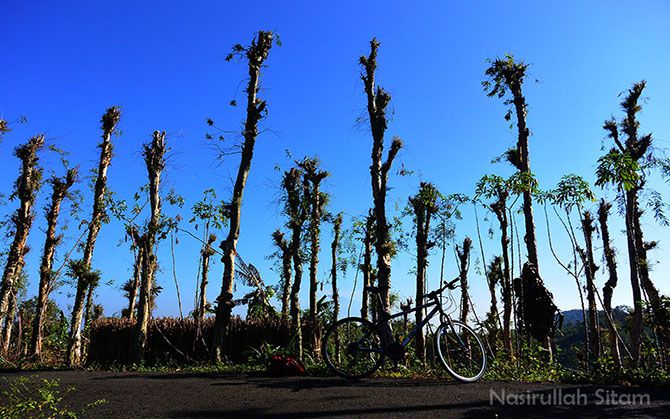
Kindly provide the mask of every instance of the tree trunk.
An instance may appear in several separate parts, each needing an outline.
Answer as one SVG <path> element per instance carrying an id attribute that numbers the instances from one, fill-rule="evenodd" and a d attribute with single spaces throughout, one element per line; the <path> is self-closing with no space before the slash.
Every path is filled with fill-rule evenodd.
<path id="1" fill-rule="evenodd" d="M 39 135 L 32 138 L 25 144 L 16 148 L 13 154 L 21 160 L 21 170 L 14 193 L 19 197 L 20 205 L 12 219 L 14 226 L 14 237 L 9 249 L 0 287 L 0 325 L 4 325 L 10 321 L 10 304 L 16 283 L 21 275 L 25 263 L 24 258 L 29 249 L 25 246 L 35 216 L 33 207 L 36 193 L 39 188 L 43 170 L 38 165 L 37 153 L 44 145 L 44 135 Z M 8 347 L 8 343 L 3 338 L 2 347 Z"/>
<path id="2" fill-rule="evenodd" d="M 603 288 L 603 303 L 606 313 L 610 320 L 608 320 L 610 352 L 617 366 L 621 367 L 622 363 L 621 358 L 617 335 L 614 324 L 611 320 L 613 315 L 611 303 L 613 292 L 618 282 L 617 266 L 615 253 L 612 247 L 609 232 L 608 221 L 609 211 L 612 205 L 603 199 L 600 202 L 598 210 L 599 224 L 603 245 L 603 249 L 608 270 L 609 277 Z"/>
<path id="3" fill-rule="evenodd" d="M 299 295 L 303 271 L 301 249 L 300 251 L 301 243 L 300 237 L 301 235 L 301 226 L 297 226 L 293 228 L 291 244 L 292 244 L 292 253 L 293 267 L 295 274 L 294 280 L 292 285 L 291 298 L 291 319 L 292 329 L 295 334 L 295 342 L 296 352 L 299 358 L 302 358 L 303 353 L 302 352 L 302 324 L 301 320 Z"/>
<path id="4" fill-rule="evenodd" d="M 375 220 L 375 247 L 377 254 L 377 267 L 378 285 L 381 290 L 383 309 L 389 308 L 392 245 L 390 234 L 390 227 L 387 222 L 385 209 L 387 188 L 388 173 L 395 157 L 402 146 L 401 140 L 397 137 L 393 139 L 387 158 L 383 162 L 384 137 L 387 126 L 386 109 L 392 97 L 380 87 L 375 88 L 375 73 L 377 65 L 377 50 L 380 43 L 374 38 L 370 43 L 370 53 L 368 57 L 360 56 L 360 64 L 364 67 L 365 73 L 361 75 L 367 99 L 367 107 L 373 140 L 372 155 L 372 163 L 370 167 Z"/>
<path id="5" fill-rule="evenodd" d="M 423 304 L 424 300 L 423 296 L 426 292 L 426 278 L 427 254 L 428 230 L 426 229 L 428 221 L 426 215 L 425 205 L 420 198 L 413 202 L 416 224 L 417 267 L 416 278 L 416 288 L 415 299 L 417 306 Z M 422 327 L 415 336 L 415 347 L 416 355 L 421 361 L 426 362 L 425 334 Z M 424 309 L 415 310 L 415 324 L 418 325 L 422 323 L 424 319 Z"/>
<path id="6" fill-rule="evenodd" d="M 340 303 L 339 302 L 339 296 L 337 280 L 337 273 L 338 271 L 337 260 L 342 221 L 343 221 L 341 212 L 334 220 L 333 236 L 333 240 L 331 244 L 331 260 L 332 264 L 331 269 L 332 296 L 333 302 L 333 322 L 337 321 L 339 316 Z"/>
<path id="7" fill-rule="evenodd" d="M 217 239 L 216 235 L 210 234 L 206 243 L 203 247 L 201 251 L 202 258 L 200 287 L 197 311 L 198 329 L 199 330 L 205 318 L 207 307 L 207 302 L 206 291 L 208 283 L 208 279 L 210 263 L 210 259 L 215 253 L 212 245 Z"/>
<path id="8" fill-rule="evenodd" d="M 266 102 L 257 97 L 262 66 L 272 45 L 274 35 L 270 32 L 260 31 L 246 50 L 246 57 L 248 61 L 248 70 L 249 78 L 246 90 L 247 95 L 246 118 L 243 134 L 244 140 L 241 151 L 241 158 L 229 208 L 229 232 L 226 238 L 220 245 L 223 254 L 221 259 L 224 266 L 221 291 L 217 301 L 215 319 L 213 331 L 213 356 L 215 362 L 219 362 L 223 359 L 224 343 L 231 317 L 235 270 L 234 262 L 235 262 L 237 242 L 239 238 L 241 217 L 241 209 L 244 189 L 249 175 L 255 142 L 258 135 L 258 123 L 266 111 Z"/>
<path id="9" fill-rule="evenodd" d="M 157 236 L 161 227 L 161 203 L 160 192 L 161 176 L 165 166 L 165 159 L 166 147 L 165 140 L 166 132 L 154 131 L 151 143 L 144 145 L 143 153 L 149 179 L 149 192 L 151 215 L 147 230 L 139 240 L 143 249 L 143 266 L 141 278 L 140 295 L 138 310 L 138 318 L 135 327 L 132 351 L 132 358 L 135 363 L 139 363 L 143 361 L 147 343 L 149 321 L 153 307 L 153 294 L 155 283 L 155 274 L 158 264 L 154 249 L 157 243 Z"/>
<path id="10" fill-rule="evenodd" d="M 107 182 L 107 173 L 112 157 L 112 148 L 111 137 L 120 118 L 120 108 L 111 106 L 101 118 L 103 132 L 99 162 L 96 181 L 94 188 L 94 197 L 92 214 L 88 224 L 88 235 L 84 247 L 82 260 L 85 268 L 90 271 L 95 244 L 105 215 L 105 210 Z M 70 327 L 67 355 L 67 364 L 71 367 L 78 366 L 81 361 L 81 328 L 84 306 L 84 302 L 89 291 L 94 285 L 86 282 L 81 276 L 77 281 L 77 286 Z"/>
<path id="11" fill-rule="evenodd" d="M 521 173 L 531 175 L 529 156 L 529 141 L 530 132 L 526 124 L 527 108 L 525 98 L 522 92 L 521 83 L 510 85 L 510 89 L 513 95 L 513 102 L 517 119 L 517 123 L 518 137 L 517 146 L 519 161 L 517 167 Z M 525 226 L 525 231 L 524 242 L 525 240 L 528 256 L 528 261 L 536 267 L 539 276 L 540 275 L 535 227 L 532 203 L 532 195 L 530 190 L 526 189 L 523 192 L 523 207 Z"/>
<path id="12" fill-rule="evenodd" d="M 129 301 L 128 308 L 128 318 L 133 322 L 136 318 L 137 295 L 141 284 L 141 278 L 144 260 L 144 251 L 137 241 L 135 244 L 136 250 L 135 259 L 133 269 L 133 278 L 131 288 L 128 297 Z"/>
<path id="13" fill-rule="evenodd" d="M 369 312 L 370 296 L 367 287 L 371 286 L 372 262 L 373 237 L 374 219 L 374 215 L 371 209 L 369 213 L 366 217 L 363 245 L 364 245 L 364 252 L 362 268 L 363 280 L 361 311 L 361 317 L 368 320 Z"/>
<path id="14" fill-rule="evenodd" d="M 460 321 L 467 324 L 467 320 L 470 308 L 469 300 L 469 289 L 467 277 L 470 258 L 470 253 L 472 245 L 472 240 L 468 237 L 466 237 L 463 242 L 462 246 L 456 246 L 456 250 L 459 262 L 459 272 L 461 292 L 461 300 Z"/>
<path id="15" fill-rule="evenodd" d="M 600 340 L 600 335 L 598 317 L 598 312 L 595 297 L 595 275 L 598 268 L 594 262 L 592 237 L 595 230 L 591 214 L 588 211 L 583 213 L 581 220 L 582 228 L 584 236 L 586 249 L 578 249 L 585 268 L 588 310 L 588 324 L 590 339 L 590 343 L 589 348 L 594 362 L 601 357 Z"/>
<path id="16" fill-rule="evenodd" d="M 46 215 L 47 223 L 46 237 L 40 267 L 40 278 L 36 303 L 35 316 L 33 322 L 33 328 L 29 350 L 32 357 L 41 358 L 42 338 L 42 332 L 44 317 L 50 293 L 54 285 L 54 272 L 52 271 L 56 247 L 61 243 L 62 235 L 56 235 L 56 228 L 61 206 L 64 199 L 67 195 L 68 189 L 73 185 L 76 180 L 77 174 L 77 168 L 68 170 L 67 175 L 63 178 L 52 177 L 50 181 L 52 188 L 51 204 L 47 209 Z"/>
<path id="17" fill-rule="evenodd" d="M 292 263 L 291 244 L 286 241 L 282 232 L 278 229 L 273 233 L 272 237 L 275 244 L 279 250 L 281 259 L 282 267 L 281 275 L 282 281 L 282 292 L 281 297 L 282 307 L 281 312 L 284 319 L 290 319 L 290 304 L 292 275 Z"/>
<path id="18" fill-rule="evenodd" d="M 8 354 L 10 348 L 12 331 L 14 322 L 17 312 L 17 308 L 16 293 L 12 291 L 9 296 L 8 309 L 7 319 L 2 328 L 2 354 Z"/>
<path id="19" fill-rule="evenodd" d="M 638 259 L 639 255 L 636 248 L 635 233 L 635 225 L 633 221 L 635 194 L 634 190 L 626 191 L 626 214 L 625 214 L 627 242 L 629 261 L 629 268 L 633 299 L 633 305 L 634 309 L 631 327 L 631 354 L 635 363 L 639 363 L 641 338 L 643 323 L 642 315 L 643 311 L 643 301 L 641 291 L 639 273 L 639 263 Z"/>
<path id="20" fill-rule="evenodd" d="M 325 204 L 325 197 L 320 190 L 320 184 L 329 174 L 318 169 L 318 159 L 306 158 L 298 164 L 304 173 L 304 184 L 305 196 L 309 209 L 309 222 L 310 255 L 309 272 L 310 278 L 309 301 L 309 311 L 311 327 L 311 348 L 314 354 L 318 357 L 320 353 L 319 349 L 320 329 L 317 316 L 318 268 L 320 245 L 320 231 L 321 221 Z"/>
<path id="21" fill-rule="evenodd" d="M 496 215 L 499 223 L 501 234 L 502 270 L 502 281 L 501 285 L 503 300 L 503 345 L 508 356 L 512 358 L 513 352 L 511 330 L 511 321 L 513 304 L 512 299 L 512 283 L 510 267 L 509 246 L 510 241 L 509 237 L 507 208 L 506 204 L 508 195 L 504 192 L 498 192 L 498 201 L 491 205 L 491 209 Z"/>

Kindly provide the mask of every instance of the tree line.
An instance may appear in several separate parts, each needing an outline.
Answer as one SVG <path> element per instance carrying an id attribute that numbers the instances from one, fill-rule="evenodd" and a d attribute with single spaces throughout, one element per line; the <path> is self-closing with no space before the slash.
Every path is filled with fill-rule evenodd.
<path id="1" fill-rule="evenodd" d="M 361 273 L 360 317 L 376 319 L 379 313 L 366 287 L 374 284 L 381 289 L 381 305 L 407 307 L 420 303 L 426 290 L 426 273 L 432 251 L 439 250 L 443 281 L 447 248 L 453 245 L 461 287 L 458 315 L 463 322 L 474 316 L 491 352 L 512 362 L 532 343 L 542 349 L 548 360 L 553 360 L 561 314 L 541 276 L 537 234 L 538 225 L 546 224 L 549 248 L 556 262 L 575 282 L 581 306 L 584 336 L 580 365 L 587 372 L 606 356 L 618 366 L 648 364 L 667 367 L 670 347 L 670 298 L 661 294 L 651 277 L 648 253 L 658 243 L 645 240 L 641 221 L 647 207 L 662 226 L 668 224 L 661 195 L 646 184 L 650 175 L 670 176 L 670 162 L 654 144 L 653 135 L 641 133 L 639 119 L 646 82 L 636 82 L 626 91 L 620 105 L 623 117 L 604 120 L 603 127 L 609 144 L 596 162 L 596 188 L 613 190 L 625 225 L 627 260 L 619 261 L 610 236 L 611 202 L 601 197 L 580 175 L 566 174 L 554 188 L 541 189 L 531 168 L 528 107 L 524 90 L 529 65 L 509 54 L 488 61 L 482 84 L 484 93 L 509 107 L 503 118 L 516 126 L 516 144 L 499 157 L 516 171 L 509 177 L 489 173 L 478 180 L 473 195 L 443 194 L 433 182 L 421 182 L 415 194 L 408 197 L 400 220 L 387 210 L 388 179 L 404 141 L 387 135 L 388 111 L 392 97 L 377 81 L 379 41 L 371 39 L 368 54 L 360 57 L 361 78 L 372 142 L 370 172 L 372 200 L 369 210 L 350 221 L 334 209 L 322 183 L 331 175 L 317 157 L 291 158 L 292 165 L 280 175 L 282 225 L 271 234 L 279 282 L 272 286 L 266 285 L 257 269 L 243 260 L 237 252 L 245 187 L 251 172 L 260 123 L 268 115 L 268 105 L 261 95 L 261 81 L 271 49 L 279 42 L 275 33 L 260 31 L 246 47 L 238 43 L 225 59 L 244 62 L 247 68 L 245 115 L 238 152 L 239 162 L 230 199 L 221 201 L 213 187 L 193 207 L 189 222 L 197 232 L 184 227 L 182 217 L 165 211 L 165 206 L 181 207 L 185 200 L 172 191 L 166 194 L 161 182 L 170 146 L 166 131 L 155 131 L 141 149 L 148 180 L 131 204 L 116 199 L 106 182 L 113 155 L 113 143 L 123 111 L 112 105 L 101 117 L 101 140 L 89 216 L 80 222 L 81 235 L 57 266 L 55 255 L 63 240 L 62 206 L 65 202 L 82 214 L 79 170 L 62 157 L 63 173 L 46 178 L 39 157 L 46 149 L 45 135 L 36 135 L 13 151 L 22 164 L 10 198 L 19 205 L 7 224 L 11 241 L 4 255 L 4 269 L 0 288 L 1 350 L 5 358 L 12 353 L 34 360 L 43 360 L 45 324 L 55 309 L 49 295 L 69 277 L 75 290 L 65 341 L 64 362 L 71 367 L 83 364 L 89 327 L 103 313 L 94 296 L 102 276 L 92 263 L 100 228 L 114 219 L 123 223 L 133 259 L 131 278 L 121 287 L 128 303 L 121 315 L 133 322 L 132 359 L 139 364 L 145 357 L 148 330 L 160 285 L 155 281 L 159 263 L 156 250 L 168 241 L 173 254 L 176 232 L 185 233 L 200 243 L 196 297 L 191 315 L 197 326 L 196 344 L 207 346 L 213 362 L 222 362 L 234 306 L 248 304 L 248 317 L 280 318 L 289 324 L 294 336 L 292 350 L 302 358 L 305 351 L 318 357 L 321 333 L 326 324 L 344 314 L 338 282 L 348 266 Z M 24 270 L 27 241 L 36 216 L 35 201 L 39 190 L 49 187 L 51 199 L 45 209 L 46 227 L 36 298 L 21 302 L 27 280 Z M 466 204 L 485 211 L 495 219 L 499 249 L 493 254 L 485 254 L 477 217 L 476 241 L 469 237 L 456 241 L 455 228 Z M 412 240 L 416 251 L 415 298 L 400 302 L 392 290 L 392 259 Z M 618 266 L 621 262 L 628 265 L 633 296 L 628 322 L 615 321 L 611 299 L 619 282 Z M 478 318 L 469 294 L 470 266 L 476 252 L 490 296 L 490 306 L 484 318 Z M 330 300 L 324 295 L 318 271 L 324 225 L 333 230 L 330 246 Z M 208 300 L 212 257 L 219 257 L 224 267 L 217 298 Z M 415 341 L 415 356 L 427 359 L 426 338 L 421 330 Z M 554 245 L 556 220 L 570 254 L 560 254 Z M 213 314 L 213 334 L 208 342 L 201 331 L 209 313 Z M 235 280 L 253 287 L 251 292 L 235 300 Z M 608 277 L 601 291 L 596 287 L 596 272 L 602 269 Z M 303 309 L 299 295 L 302 289 L 308 289 L 308 304 Z M 0 119 L 0 137 L 10 131 L 10 123 Z M 520 237 L 516 213 L 524 218 Z M 416 311 L 414 322 L 422 322 L 424 313 Z M 178 294 L 179 312 L 183 318 L 181 298 Z"/>

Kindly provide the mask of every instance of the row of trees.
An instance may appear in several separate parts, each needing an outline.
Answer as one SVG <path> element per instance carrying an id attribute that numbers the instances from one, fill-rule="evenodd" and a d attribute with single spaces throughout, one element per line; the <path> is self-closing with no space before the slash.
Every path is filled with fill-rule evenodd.
<path id="1" fill-rule="evenodd" d="M 235 45 L 227 60 L 242 59 L 247 65 L 246 106 L 238 169 L 230 201 L 220 202 L 213 188 L 194 207 L 190 223 L 201 229 L 200 236 L 180 227 L 181 216 L 168 216 L 162 202 L 181 207 L 183 199 L 172 192 L 165 194 L 160 184 L 169 150 L 166 132 L 156 131 L 142 149 L 148 181 L 132 208 L 114 198 L 107 186 L 107 174 L 113 155 L 112 141 L 122 114 L 118 107 L 110 107 L 102 117 L 102 135 L 90 217 L 80 225 L 86 227 L 60 267 L 54 266 L 55 254 L 63 236 L 57 232 L 62 203 L 68 199 L 75 208 L 82 199 L 75 189 L 79 170 L 65 165 L 64 175 L 50 177 L 51 200 L 45 212 L 47 227 L 28 355 L 39 359 L 42 355 L 43 328 L 52 290 L 60 284 L 63 269 L 76 284 L 67 342 L 66 363 L 71 366 L 81 365 L 87 328 L 102 310 L 93 301 L 102 274 L 91 265 L 99 230 L 114 216 L 125 224 L 126 238 L 134 255 L 131 279 L 122 286 L 129 303 L 122 315 L 134 321 L 133 360 L 141 363 L 146 349 L 148 328 L 159 287 L 156 280 L 158 244 L 169 238 L 173 253 L 175 232 L 183 231 L 201 242 L 198 281 L 193 313 L 199 331 L 195 343 L 209 347 L 213 361 L 222 361 L 233 307 L 242 301 L 249 304 L 249 315 L 280 316 L 292 326 L 296 352 L 302 357 L 304 349 L 318 356 L 320 333 L 326 322 L 341 316 L 337 274 L 352 264 L 362 274 L 361 317 L 378 316 L 366 287 L 374 284 L 382 290 L 381 300 L 385 309 L 393 305 L 391 262 L 399 247 L 406 246 L 406 233 L 397 234 L 386 210 L 389 175 L 403 142 L 397 137 L 387 140 L 387 111 L 392 96 L 376 82 L 378 40 L 371 40 L 369 54 L 359 58 L 372 140 L 370 173 L 372 197 L 371 209 L 348 228 L 342 214 L 332 211 L 321 183 L 330 175 L 315 156 L 295 160 L 281 178 L 283 226 L 272 233 L 280 281 L 275 287 L 266 286 L 255 268 L 241 260 L 237 251 L 245 186 L 251 170 L 259 124 L 267 114 L 267 103 L 259 96 L 262 70 L 277 37 L 271 32 L 259 31 L 249 46 Z M 509 55 L 489 61 L 482 87 L 488 96 L 501 99 L 509 109 L 503 118 L 516 123 L 517 141 L 502 157 L 516 170 L 508 179 L 496 174 L 482 176 L 472 197 L 442 194 L 433 183 L 421 182 L 416 193 L 408 198 L 404 215 L 412 220 L 411 234 L 416 248 L 416 304 L 420 303 L 426 290 L 426 273 L 432 249 L 441 250 L 441 281 L 444 277 L 445 254 L 452 243 L 458 265 L 461 290 L 459 317 L 464 321 L 475 316 L 493 351 L 512 361 L 531 340 L 539 342 L 551 360 L 558 310 L 540 274 L 534 203 L 543 207 L 551 252 L 557 262 L 575 280 L 582 307 L 584 330 L 584 368 L 589 369 L 601 356 L 610 355 L 619 366 L 628 358 L 633 365 L 641 362 L 645 344 L 658 348 L 656 361 L 666 365 L 670 339 L 670 303 L 651 280 L 647 252 L 657 244 L 643 240 L 643 197 L 660 223 L 667 224 L 660 195 L 646 186 L 646 178 L 653 169 L 669 176 L 670 163 L 654 150 L 652 134 L 640 135 L 638 118 L 645 82 L 635 83 L 622 100 L 623 120 L 607 119 L 603 126 L 613 146 L 597 162 L 596 187 L 613 186 L 625 220 L 633 308 L 631 325 L 624 330 L 613 319 L 612 296 L 618 283 L 617 262 L 608 224 L 612 205 L 603 198 L 597 206 L 597 217 L 591 207 L 597 198 L 587 181 L 576 175 L 566 175 L 553 190 L 541 190 L 530 167 L 528 108 L 523 90 L 528 65 Z M 26 242 L 35 217 L 35 198 L 43 183 L 39 156 L 46 144 L 40 134 L 14 150 L 22 164 L 13 195 L 20 204 L 11 220 L 13 240 L 7 253 L 0 290 L 1 346 L 8 353 L 19 304 L 19 292 L 25 281 L 23 271 Z M 476 244 L 469 236 L 455 244 L 455 224 L 464 205 L 471 203 L 490 212 L 496 220 L 500 247 L 487 264 L 477 221 L 480 260 L 490 295 L 490 307 L 486 317 L 480 321 L 470 299 L 468 273 Z M 319 296 L 319 259 L 323 222 L 332 226 L 330 283 L 332 287 L 330 302 Z M 220 293 L 213 303 L 207 300 L 211 257 L 218 255 L 224 266 Z M 608 276 L 601 297 L 596 285 L 597 262 L 595 233 L 599 231 Z M 567 261 L 553 245 L 550 220 L 559 220 L 571 251 Z M 305 265 L 309 275 L 309 309 L 301 309 L 300 295 Z M 214 311 L 214 330 L 211 342 L 205 342 L 201 329 L 208 312 Z M 239 301 L 233 298 L 236 277 L 255 289 Z M 415 342 L 416 355 L 426 359 L 426 338 L 420 333 Z M 515 218 L 516 212 L 523 213 L 523 252 Z M 276 291 L 280 309 L 275 311 L 269 300 Z M 0 121 L 0 136 L 10 129 L 5 121 Z M 417 310 L 414 322 L 422 322 L 424 313 Z M 361 252 L 348 241 L 359 240 Z M 147 207 L 149 214 L 145 220 L 138 220 Z M 303 330 L 310 330 L 310 336 L 302 337 Z M 324 306 L 330 315 L 323 318 Z M 515 276 L 515 260 L 520 268 Z M 400 305 L 410 307 L 410 300 Z"/>

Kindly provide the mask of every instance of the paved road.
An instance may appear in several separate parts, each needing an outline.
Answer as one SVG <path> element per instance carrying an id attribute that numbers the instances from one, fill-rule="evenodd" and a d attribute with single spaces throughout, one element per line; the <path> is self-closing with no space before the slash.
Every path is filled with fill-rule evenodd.
<path id="1" fill-rule="evenodd" d="M 107 403 L 88 413 L 86 417 L 166 417 L 170 418 L 183 417 L 214 418 L 223 417 L 389 417 L 406 416 L 429 417 L 547 417 L 563 415 L 566 419 L 577 416 L 592 417 L 670 417 L 670 388 L 607 387 L 491 382 L 463 385 L 451 381 L 433 380 L 376 379 L 352 382 L 326 377 L 277 378 L 202 373 L 130 373 L 65 371 L 39 373 L 40 377 L 61 379 L 62 384 L 76 386 L 77 390 L 66 397 L 65 402 L 74 407 L 79 407 L 98 399 L 106 399 Z M 615 399 L 619 405 L 601 405 L 602 401 Z M 649 403 L 644 399 L 634 394 L 649 394 Z M 541 405 L 551 399 L 560 405 Z M 5 378 L 16 374 L 0 374 Z M 507 405 L 500 402 L 501 397 Z"/>

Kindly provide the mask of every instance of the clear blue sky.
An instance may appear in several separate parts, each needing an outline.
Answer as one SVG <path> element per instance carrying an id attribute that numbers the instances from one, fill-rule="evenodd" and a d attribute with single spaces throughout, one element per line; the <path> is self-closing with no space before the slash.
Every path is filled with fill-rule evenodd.
<path id="1" fill-rule="evenodd" d="M 602 121 L 618 112 L 619 94 L 639 79 L 647 79 L 649 100 L 641 117 L 643 131 L 653 131 L 658 147 L 670 147 L 670 49 L 670 5 L 663 1 L 475 2 L 308 2 L 178 2 L 174 1 L 110 2 L 4 2 L 0 28 L 2 93 L 0 97 L 0 116 L 10 121 L 27 115 L 28 124 L 15 124 L 0 146 L 0 190 L 9 193 L 19 165 L 10 150 L 35 133 L 45 133 L 51 143 L 71 152 L 70 160 L 87 173 L 96 163 L 100 115 L 111 105 L 122 106 L 121 137 L 115 140 L 116 155 L 109 173 L 109 186 L 121 197 L 129 198 L 147 178 L 140 151 L 153 130 L 167 130 L 172 152 L 164 186 L 176 188 L 185 198 L 188 209 L 208 187 L 227 197 L 237 165 L 236 156 L 217 166 L 215 153 L 205 145 L 206 117 L 228 130 L 240 130 L 243 107 L 229 108 L 230 99 L 242 101 L 243 63 L 226 63 L 224 57 L 234 43 L 248 43 L 256 30 L 269 29 L 279 32 L 284 46 L 272 50 L 264 72 L 262 96 L 270 103 L 245 195 L 239 253 L 259 267 L 268 284 L 277 281 L 266 256 L 273 252 L 269 234 L 283 222 L 275 203 L 280 174 L 274 166 L 287 167 L 286 148 L 298 157 L 317 154 L 332 175 L 325 187 L 332 195 L 332 211 L 344 211 L 348 217 L 363 214 L 371 204 L 369 173 L 371 139 L 368 130 L 355 121 L 366 113 L 357 57 L 368 52 L 368 41 L 374 36 L 381 40 L 378 81 L 392 93 L 392 120 L 387 134 L 402 136 L 405 145 L 396 162 L 417 173 L 411 177 L 392 176 L 389 203 L 402 206 L 421 180 L 433 181 L 444 193 L 473 193 L 476 180 L 485 173 L 510 174 L 509 166 L 489 162 L 514 142 L 515 135 L 503 118 L 506 109 L 499 100 L 487 98 L 480 87 L 487 59 L 510 52 L 532 64 L 529 77 L 540 81 L 526 84 L 531 131 L 532 166 L 543 188 L 552 188 L 563 174 L 574 172 L 592 180 L 603 137 Z M 93 263 L 113 285 L 100 287 L 98 297 L 108 315 L 118 314 L 125 302 L 118 287 L 129 277 L 132 258 L 118 222 L 103 227 Z M 541 208 L 536 207 L 543 278 L 562 309 L 578 307 L 576 284 L 559 269 L 547 247 Z M 186 312 L 192 308 L 199 244 L 183 235 L 176 249 L 176 266 Z M 168 241 L 158 251 L 162 269 L 157 282 L 165 288 L 158 300 L 157 315 L 177 314 Z M 663 292 L 669 293 L 666 256 L 669 232 L 649 219 L 644 222 L 647 238 L 660 240 L 653 277 Z M 34 295 L 45 220 L 40 209 L 29 243 L 32 248 L 25 267 L 30 276 L 29 295 Z M 413 249 L 393 261 L 393 285 L 402 296 L 412 295 Z M 625 244 L 619 217 L 614 230 L 622 277 L 613 297 L 616 304 L 632 304 L 625 269 Z M 472 291 L 480 314 L 487 308 L 487 291 L 482 277 L 472 272 Z M 457 227 L 458 238 L 476 235 L 471 206 Z M 217 296 L 222 268 L 219 261 L 213 265 L 209 295 Z M 490 221 L 482 225 L 488 260 L 499 247 L 486 234 Z M 63 287 L 54 297 L 69 312 L 71 288 Z M 347 297 L 356 271 L 351 270 L 342 282 L 342 295 Z M 431 285 L 438 280 L 439 257 L 431 256 Z M 319 276 L 326 281 L 329 264 L 324 251 Z M 56 168 L 57 156 L 45 154 L 43 164 Z M 456 264 L 451 256 L 446 267 L 450 278 L 456 275 Z M 652 185 L 668 196 L 668 186 L 653 180 Z M 16 207 L 12 202 L 0 210 L 3 217 Z M 83 217 L 91 212 L 88 192 Z M 45 204 L 47 192 L 39 195 L 39 208 Z M 330 241 L 329 228 L 324 228 L 323 243 Z M 74 224 L 66 236 L 78 237 Z M 563 239 L 554 222 L 556 241 Z M 604 281 L 602 269 L 598 276 L 599 288 Z M 563 256 L 568 249 L 558 244 Z"/>

